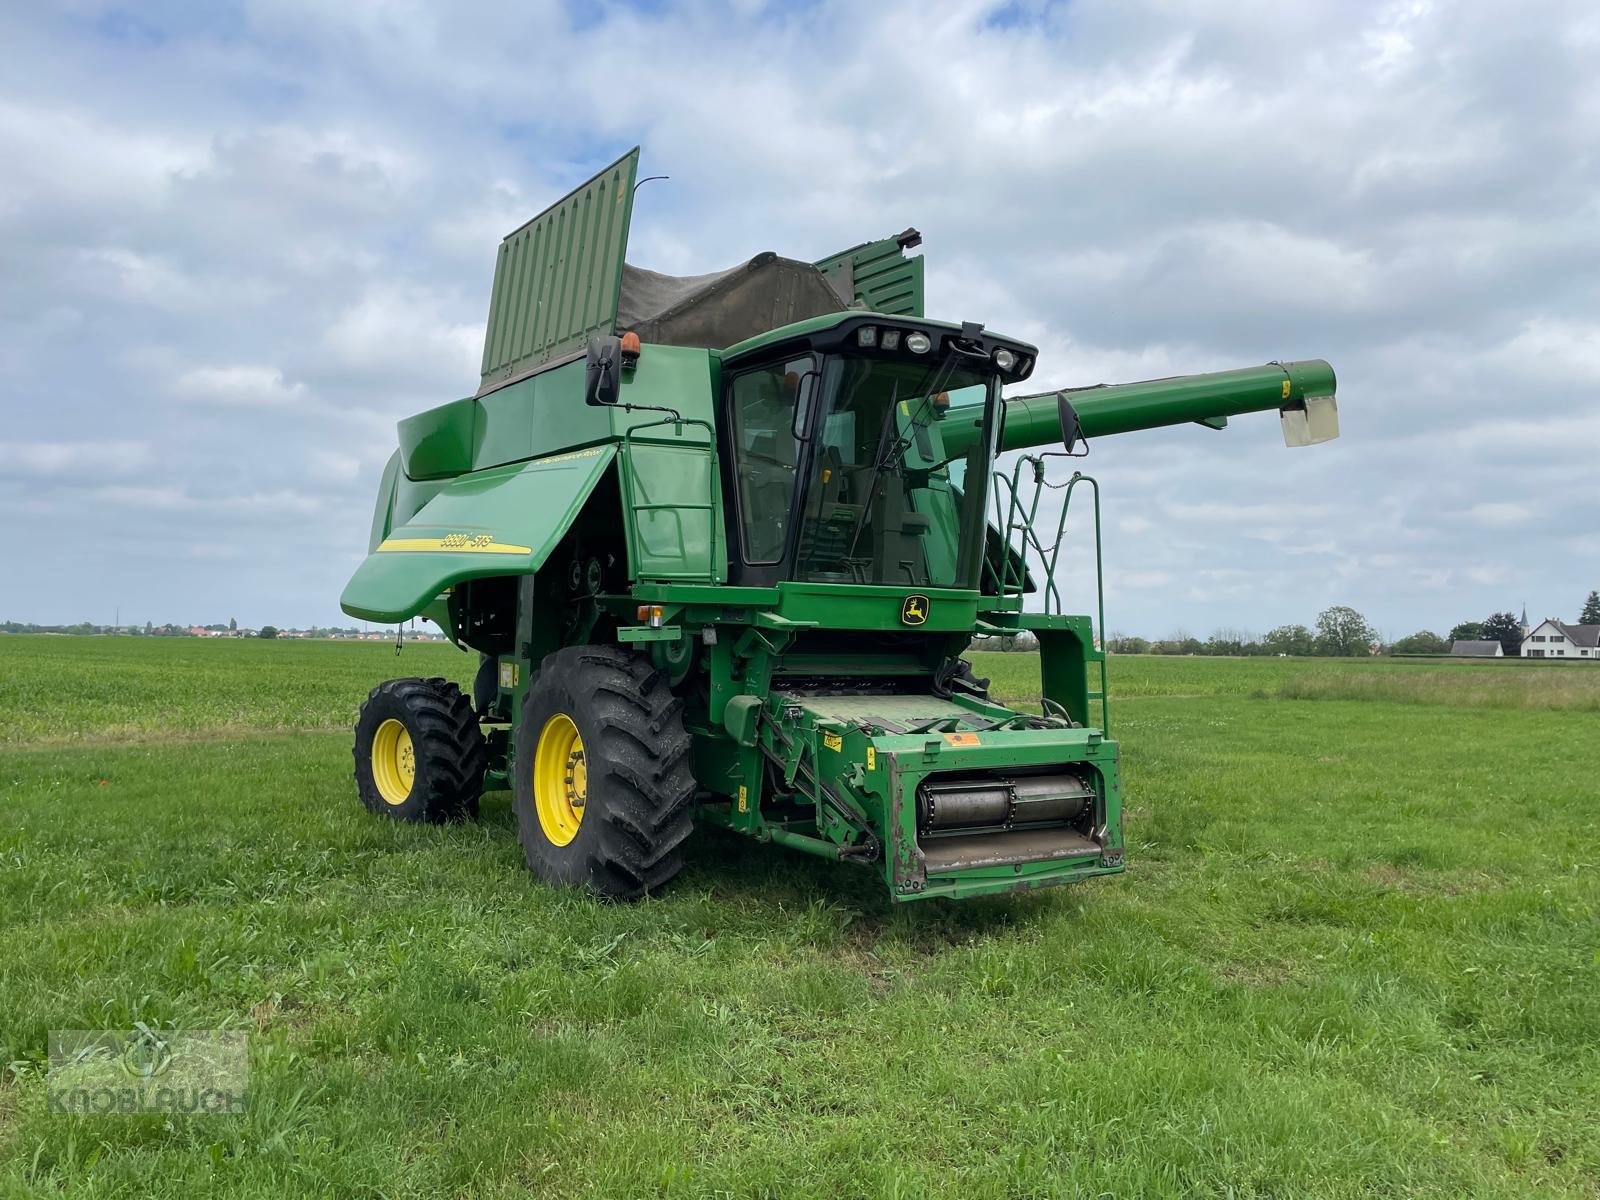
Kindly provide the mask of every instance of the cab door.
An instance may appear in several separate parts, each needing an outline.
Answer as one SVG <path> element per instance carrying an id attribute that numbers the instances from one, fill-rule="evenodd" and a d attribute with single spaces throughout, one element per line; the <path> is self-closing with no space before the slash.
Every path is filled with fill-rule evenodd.
<path id="1" fill-rule="evenodd" d="M 806 432 L 817 378 L 813 356 L 792 356 L 728 375 L 724 386 L 722 432 L 725 493 L 733 501 L 727 506 L 730 584 L 769 587 L 786 577 L 800 506 L 800 486 L 805 473 Z"/>

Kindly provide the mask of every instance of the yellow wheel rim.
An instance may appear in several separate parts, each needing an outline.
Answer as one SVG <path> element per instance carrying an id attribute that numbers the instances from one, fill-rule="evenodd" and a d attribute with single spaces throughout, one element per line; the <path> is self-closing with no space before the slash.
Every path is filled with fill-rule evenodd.
<path id="1" fill-rule="evenodd" d="M 373 780 L 383 800 L 390 805 L 400 805 L 410 797 L 415 777 L 415 753 L 412 738 L 403 723 L 395 719 L 387 719 L 378 728 L 374 736 L 371 753 Z"/>
<path id="2" fill-rule="evenodd" d="M 566 846 L 576 837 L 582 820 L 587 796 L 587 773 L 583 741 L 574 722 L 565 714 L 557 713 L 547 720 L 538 737 L 533 768 L 533 783 L 536 813 L 543 832 L 553 845 Z"/>

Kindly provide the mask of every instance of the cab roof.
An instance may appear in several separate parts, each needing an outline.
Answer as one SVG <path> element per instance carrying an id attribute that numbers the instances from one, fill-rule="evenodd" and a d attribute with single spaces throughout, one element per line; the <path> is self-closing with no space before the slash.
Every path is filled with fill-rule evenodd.
<path id="1" fill-rule="evenodd" d="M 795 343 L 838 342 L 841 346 L 855 329 L 865 325 L 875 325 L 883 329 L 910 331 L 922 330 L 931 334 L 951 334 L 959 336 L 969 332 L 969 326 L 919 317 L 851 309 L 801 320 L 746 339 L 721 351 L 720 356 L 724 363 L 755 356 Z M 978 328 L 978 337 L 989 351 L 1004 346 L 1026 362 L 1026 368 L 1017 372 L 1012 381 L 1026 377 L 1037 357 L 1038 348 L 1027 342 Z"/>

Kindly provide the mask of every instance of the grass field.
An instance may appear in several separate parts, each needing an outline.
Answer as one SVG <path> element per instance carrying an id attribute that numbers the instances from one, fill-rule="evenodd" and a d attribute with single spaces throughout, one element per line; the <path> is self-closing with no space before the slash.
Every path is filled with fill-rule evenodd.
<path id="1" fill-rule="evenodd" d="M 1118 878 L 1026 897 L 892 907 L 866 872 L 701 833 L 671 894 L 635 907 L 610 907 L 536 884 L 524 873 L 505 794 L 490 795 L 478 825 L 406 828 L 365 815 L 354 800 L 346 729 L 368 687 L 391 674 L 468 674 L 469 659 L 448 647 L 341 644 L 0 637 L 0 1064 L 0 1191 L 46 1195 L 475 1196 L 1583 1196 L 1600 1191 L 1600 673 L 1526 665 L 1124 658 L 1112 662 L 1112 724 L 1128 773 L 1130 870 Z M 135 1023 L 251 1033 L 250 1111 L 241 1117 L 70 1117 L 45 1111 L 46 1031 Z M 1027 694 L 1026 656 L 980 656 L 1000 695 Z"/>

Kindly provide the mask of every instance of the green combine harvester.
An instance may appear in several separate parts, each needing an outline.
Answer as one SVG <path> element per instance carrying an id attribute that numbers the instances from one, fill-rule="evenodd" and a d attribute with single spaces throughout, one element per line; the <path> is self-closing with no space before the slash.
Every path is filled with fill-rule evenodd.
<path id="1" fill-rule="evenodd" d="M 483 789 L 510 787 L 526 862 L 538 878 L 625 900 L 661 890 L 681 868 L 680 847 L 698 822 L 878 872 L 895 900 L 959 897 L 1060 884 L 1121 871 L 1125 865 L 1118 749 L 1108 732 L 1104 657 L 1090 616 L 1063 612 L 1057 571 L 1071 512 L 1088 531 L 1069 568 L 1100 592 L 1099 485 L 1071 467 L 1085 439 L 1190 421 L 1220 429 L 1232 415 L 1277 410 L 1291 446 L 1337 437 L 1334 371 L 1322 360 L 1010 398 L 1001 389 L 1030 377 L 1037 348 L 974 324 L 926 320 L 916 230 L 809 263 L 765 254 L 723 273 L 667 277 L 625 263 L 638 160 L 637 148 L 503 240 L 498 255 L 478 392 L 404 420 L 379 491 L 368 554 L 341 596 L 345 613 L 391 624 L 423 615 L 482 660 L 470 698 L 444 679 L 393 679 L 370 692 L 355 728 L 355 780 L 367 809 L 404 821 L 450 821 L 474 814 Z M 962 657 L 976 638 L 1036 635 L 1043 690 L 1037 715 L 996 702 Z"/>

